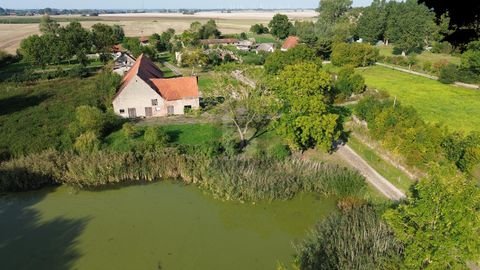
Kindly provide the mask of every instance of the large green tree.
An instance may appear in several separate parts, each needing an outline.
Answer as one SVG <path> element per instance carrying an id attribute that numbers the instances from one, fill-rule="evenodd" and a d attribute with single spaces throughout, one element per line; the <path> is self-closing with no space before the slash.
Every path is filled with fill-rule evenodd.
<path id="1" fill-rule="evenodd" d="M 108 54 L 111 50 L 112 46 L 116 43 L 116 40 L 113 29 L 109 25 L 98 23 L 92 26 L 92 40 L 97 52 L 101 54 L 101 58 L 104 62 L 108 60 Z"/>
<path id="2" fill-rule="evenodd" d="M 276 14 L 269 23 L 270 33 L 274 36 L 281 39 L 284 39 L 289 36 L 293 29 L 293 25 L 289 20 L 288 16 L 283 14 Z"/>
<path id="3" fill-rule="evenodd" d="M 408 53 L 417 50 L 422 50 L 425 46 L 429 46 L 438 36 L 439 29 L 435 21 L 435 14 L 427 7 L 423 4 L 418 4 L 416 0 L 408 0 L 405 2 L 390 2 L 388 5 L 388 17 L 385 35 L 386 39 L 391 41 L 394 45 L 404 53 Z"/>
<path id="4" fill-rule="evenodd" d="M 335 29 L 337 24 L 341 21 L 345 21 L 344 14 L 350 9 L 352 4 L 352 0 L 320 0 L 317 10 L 319 14 L 318 19 L 316 23 L 316 33 L 319 38 L 326 39 L 332 39 L 336 33 Z"/>
<path id="5" fill-rule="evenodd" d="M 299 149 L 305 149 L 313 147 L 318 147 L 325 150 L 330 150 L 334 140 L 338 139 L 338 115 L 329 112 L 327 103 L 331 90 L 331 79 L 330 75 L 313 62 L 304 62 L 285 67 L 279 74 L 272 79 L 271 86 L 278 95 L 283 104 L 282 115 L 279 122 L 279 126 L 280 130 L 292 147 Z"/>
<path id="6" fill-rule="evenodd" d="M 81 64 L 85 65 L 87 61 L 86 55 L 89 51 L 92 45 L 89 31 L 83 28 L 79 22 L 72 22 L 65 27 L 60 29 L 60 38 L 63 44 L 65 52 L 65 58 L 69 59 L 75 56 Z"/>
<path id="7" fill-rule="evenodd" d="M 374 0 L 372 4 L 368 7 L 364 9 L 357 23 L 356 34 L 365 41 L 373 44 L 379 40 L 383 39 L 386 27 L 387 18 L 386 1 L 384 0 Z"/>
<path id="8" fill-rule="evenodd" d="M 295 28 L 295 35 L 299 37 L 301 42 L 307 44 L 311 46 L 315 45 L 315 44 L 318 39 L 315 32 L 315 24 L 311 21 L 295 21 L 294 30 Z"/>
<path id="9" fill-rule="evenodd" d="M 275 74 L 281 71 L 285 66 L 306 61 L 314 62 L 315 61 L 319 62 L 322 60 L 316 56 L 315 50 L 303 44 L 301 44 L 292 49 L 288 50 L 287 52 L 283 52 L 278 50 L 268 56 L 265 62 L 264 67 L 266 72 L 270 74 Z"/>
<path id="10" fill-rule="evenodd" d="M 433 165 L 428 177 L 418 182 L 414 188 L 412 193 L 405 203 L 400 204 L 396 209 L 390 210 L 385 214 L 385 218 L 393 229 L 397 238 L 405 245 L 404 255 L 404 264 L 407 269 L 465 269 L 467 261 L 480 259 L 480 239 L 479 235 L 480 229 L 480 190 L 474 183 L 458 174 L 453 170 L 437 165 Z"/>

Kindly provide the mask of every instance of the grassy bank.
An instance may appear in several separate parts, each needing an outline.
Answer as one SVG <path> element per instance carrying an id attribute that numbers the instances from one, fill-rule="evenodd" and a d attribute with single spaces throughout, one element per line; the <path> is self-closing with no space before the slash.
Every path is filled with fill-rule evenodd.
<path id="1" fill-rule="evenodd" d="M 95 88 L 95 77 L 84 79 L 72 79 L 66 78 L 47 81 L 40 81 L 30 84 L 17 84 L 6 83 L 0 84 L 0 151 L 18 155 L 41 151 L 50 148 L 68 148 L 72 143 L 66 135 L 69 124 L 75 119 L 75 108 L 81 105 L 89 105 L 96 106 L 102 98 L 103 93 Z"/>
<path id="2" fill-rule="evenodd" d="M 371 88 L 382 90 L 388 92 L 392 97 L 396 97 L 403 104 L 413 106 L 425 120 L 431 123 L 443 123 L 453 130 L 466 131 L 480 131 L 480 117 L 474 117 L 480 114 L 480 91 L 479 91 L 443 84 L 437 81 L 397 71 L 382 67 L 372 67 L 358 71 L 365 79 L 367 85 Z"/>
<path id="3" fill-rule="evenodd" d="M 361 142 L 353 136 L 350 136 L 348 140 L 348 145 L 366 161 L 371 166 L 395 186 L 405 192 L 409 190 L 410 186 L 414 184 L 414 181 L 411 179 L 401 171 L 393 166 L 393 165 L 385 161 L 373 150 Z"/>

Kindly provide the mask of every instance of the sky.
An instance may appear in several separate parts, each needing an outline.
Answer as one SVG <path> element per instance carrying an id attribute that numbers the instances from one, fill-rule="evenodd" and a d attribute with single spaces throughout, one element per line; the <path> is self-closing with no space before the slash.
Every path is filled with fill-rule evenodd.
<path id="1" fill-rule="evenodd" d="M 35 9 L 49 7 L 63 9 L 165 9 L 188 8 L 197 8 L 201 9 L 222 8 L 240 9 L 251 8 L 313 8 L 318 6 L 318 0 L 172 0 L 82 0 L 0 0 L 0 7 L 15 9 Z M 353 6 L 365 6 L 370 4 L 372 0 L 353 0 Z"/>

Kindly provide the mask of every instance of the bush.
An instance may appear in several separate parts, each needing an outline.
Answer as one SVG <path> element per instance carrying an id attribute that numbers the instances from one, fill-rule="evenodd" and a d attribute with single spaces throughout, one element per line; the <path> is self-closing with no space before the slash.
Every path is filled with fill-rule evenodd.
<path id="1" fill-rule="evenodd" d="M 449 54 L 453 52 L 453 47 L 449 42 L 445 41 L 441 42 L 437 42 L 433 43 L 432 50 L 430 50 L 434 53 L 438 53 Z"/>
<path id="2" fill-rule="evenodd" d="M 450 84 L 454 83 L 457 79 L 458 75 L 458 68 L 456 65 L 452 64 L 448 64 L 440 69 L 439 80 L 441 82 L 445 84 Z"/>
<path id="3" fill-rule="evenodd" d="M 168 135 L 162 128 L 149 126 L 145 131 L 144 136 L 144 142 L 146 147 L 150 149 L 161 148 L 166 146 L 169 141 L 169 137 Z"/>
<path id="4" fill-rule="evenodd" d="M 92 131 L 87 131 L 79 136 L 76 140 L 74 146 L 74 148 L 77 152 L 82 153 L 91 153 L 100 149 L 100 145 L 101 143 L 96 134 Z"/>
<path id="5" fill-rule="evenodd" d="M 325 220 L 317 225 L 308 238 L 296 247 L 297 251 L 296 262 L 298 269 L 306 270 L 331 269 L 398 269 L 401 261 L 402 246 L 395 238 L 392 231 L 376 212 L 374 207 L 367 205 L 354 207 L 343 212 L 333 214 Z"/>
<path id="6" fill-rule="evenodd" d="M 278 50 L 268 55 L 265 61 L 264 67 L 266 72 L 270 74 L 276 74 L 280 72 L 284 68 L 288 65 L 292 65 L 303 62 L 313 62 L 320 66 L 322 61 L 316 54 L 315 50 L 305 45 L 300 45 L 296 47 L 285 52 Z"/>
<path id="7" fill-rule="evenodd" d="M 132 139 L 135 138 L 140 134 L 139 130 L 135 127 L 135 125 L 130 122 L 125 122 L 122 127 L 122 131 L 125 137 Z"/>
<path id="8" fill-rule="evenodd" d="M 268 27 L 267 27 L 262 24 L 255 24 L 251 26 L 250 31 L 251 32 L 257 34 L 262 34 L 269 33 L 269 31 Z"/>
<path id="9" fill-rule="evenodd" d="M 76 110 L 75 117 L 76 115 L 76 120 L 82 132 L 91 131 L 98 135 L 97 136 L 101 135 L 105 128 L 106 120 L 102 111 L 96 107 L 83 105 L 84 106 L 79 106 Z"/>
<path id="10" fill-rule="evenodd" d="M 267 148 L 267 152 L 266 153 L 267 157 L 276 160 L 284 160 L 290 156 L 291 154 L 290 148 L 288 146 L 281 143 L 275 143 Z"/>
<path id="11" fill-rule="evenodd" d="M 331 60 L 334 65 L 339 66 L 351 65 L 354 67 L 366 66 L 374 64 L 377 60 L 379 53 L 378 49 L 368 44 L 362 43 L 339 43 L 334 45 L 331 56 Z"/>
<path id="12" fill-rule="evenodd" d="M 364 78 L 359 74 L 355 73 L 354 67 L 348 66 L 343 68 L 339 71 L 337 79 L 334 86 L 337 93 L 342 97 L 349 97 L 353 94 L 358 94 L 364 91 L 366 87 Z"/>

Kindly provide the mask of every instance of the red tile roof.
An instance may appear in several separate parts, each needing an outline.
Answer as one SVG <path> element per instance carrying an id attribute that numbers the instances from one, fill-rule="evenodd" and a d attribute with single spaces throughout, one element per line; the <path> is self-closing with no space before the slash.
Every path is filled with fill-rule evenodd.
<path id="1" fill-rule="evenodd" d="M 197 77 L 193 76 L 191 77 L 182 77 L 167 79 L 152 79 L 153 83 L 159 91 L 162 97 L 169 101 L 174 100 L 178 100 L 188 98 L 199 98 L 199 91 L 198 86 Z"/>
<path id="2" fill-rule="evenodd" d="M 197 77 L 183 77 L 167 79 L 163 78 L 163 72 L 147 57 L 142 54 L 137 59 L 135 63 L 123 78 L 119 90 L 114 98 L 114 100 L 136 75 L 148 84 L 155 91 L 167 100 L 177 100 L 185 98 L 195 98 L 199 97 Z"/>
<path id="3" fill-rule="evenodd" d="M 295 47 L 299 44 L 299 37 L 293 36 L 289 36 L 285 41 L 282 46 L 282 49 L 285 50 L 291 49 Z"/>

